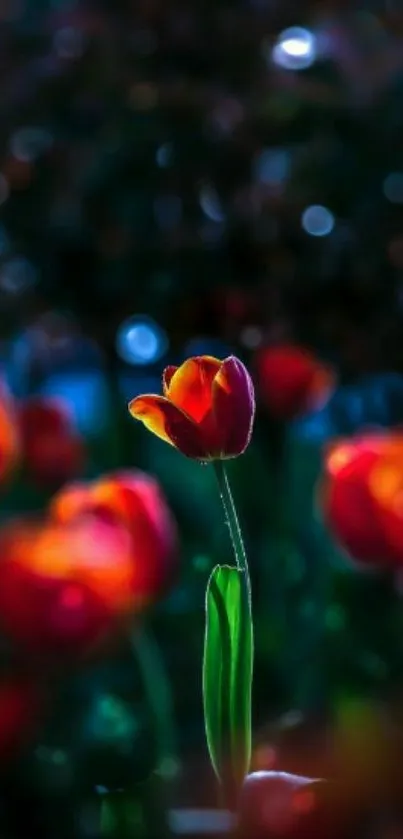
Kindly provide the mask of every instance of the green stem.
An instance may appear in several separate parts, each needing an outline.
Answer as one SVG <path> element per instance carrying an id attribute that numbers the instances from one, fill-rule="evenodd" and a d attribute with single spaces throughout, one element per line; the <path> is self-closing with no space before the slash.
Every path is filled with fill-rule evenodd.
<path id="1" fill-rule="evenodd" d="M 170 774 L 170 768 L 177 760 L 176 736 L 174 720 L 173 699 L 171 691 L 169 678 L 164 666 L 161 654 L 156 642 L 150 632 L 140 627 L 134 629 L 131 635 L 131 646 L 140 671 L 145 695 L 153 717 L 154 721 L 158 758 L 158 770 L 160 774 Z"/>
<path id="2" fill-rule="evenodd" d="M 218 483 L 220 495 L 223 505 L 226 521 L 228 525 L 236 563 L 238 570 L 243 572 L 246 591 L 249 607 L 250 616 L 252 616 L 252 600 L 250 576 L 246 552 L 237 513 L 230 486 L 224 461 L 218 460 L 214 462 L 214 468 Z"/>
<path id="3" fill-rule="evenodd" d="M 250 629 L 251 657 L 252 655 L 250 681 L 242 686 L 242 690 L 249 693 L 249 703 L 251 702 L 253 661 L 253 624 L 251 584 L 248 563 L 240 525 L 228 478 L 224 461 L 215 461 L 214 466 L 226 520 L 229 530 L 237 568 L 241 575 L 244 595 L 247 605 L 248 617 Z M 237 782 L 234 786 L 234 778 L 228 778 L 223 784 L 223 795 L 231 810 L 237 795 Z M 249 740 L 251 739 L 251 721 L 249 717 L 246 734 Z M 227 788 L 227 781 L 230 782 Z"/>

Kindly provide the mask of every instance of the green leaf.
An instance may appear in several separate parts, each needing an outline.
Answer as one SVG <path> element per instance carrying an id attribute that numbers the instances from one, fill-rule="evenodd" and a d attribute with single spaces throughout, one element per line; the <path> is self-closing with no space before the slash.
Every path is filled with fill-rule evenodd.
<path id="1" fill-rule="evenodd" d="M 253 668 L 253 628 L 243 572 L 234 567 L 216 565 L 209 579 L 206 595 L 206 623 L 203 668 L 203 690 L 205 725 L 209 752 L 215 772 L 225 787 L 237 788 L 249 770 L 251 751 L 251 699 Z"/>

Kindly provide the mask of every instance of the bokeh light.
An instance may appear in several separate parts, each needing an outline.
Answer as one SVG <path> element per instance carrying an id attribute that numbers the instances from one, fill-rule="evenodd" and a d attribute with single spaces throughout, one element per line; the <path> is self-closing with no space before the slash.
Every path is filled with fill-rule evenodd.
<path id="1" fill-rule="evenodd" d="M 50 149 L 53 142 L 53 138 L 51 133 L 47 129 L 39 127 L 24 127 L 15 131 L 10 140 L 10 152 L 16 159 L 25 163 L 29 163 L 35 160 L 41 155 Z"/>
<path id="2" fill-rule="evenodd" d="M 399 204 L 403 204 L 403 172 L 393 172 L 388 174 L 383 183 L 383 192 L 387 200 L 392 203 Z"/>
<path id="3" fill-rule="evenodd" d="M 171 143 L 165 143 L 158 147 L 156 154 L 156 161 L 157 165 L 161 168 L 168 168 L 172 164 L 173 158 L 173 147 Z"/>
<path id="4" fill-rule="evenodd" d="M 117 351 L 120 357 L 126 362 L 133 365 L 148 365 L 157 362 L 166 352 L 168 345 L 167 335 L 157 323 L 151 318 L 144 315 L 127 319 L 119 328 L 116 340 Z"/>
<path id="5" fill-rule="evenodd" d="M 284 182 L 289 173 L 290 165 L 290 155 L 288 150 L 283 148 L 268 148 L 262 150 L 255 159 L 254 164 L 254 176 L 257 181 L 267 185 L 276 186 Z"/>
<path id="6" fill-rule="evenodd" d="M 31 286 L 35 284 L 37 276 L 34 266 L 24 256 L 15 256 L 4 263 L 0 269 L 0 289 L 4 292 L 10 295 L 18 295 L 24 292 Z M 6 249 L 8 242 L 6 237 L 3 244 L 0 232 L 0 253 L 3 245 Z"/>
<path id="7" fill-rule="evenodd" d="M 272 51 L 272 59 L 274 63 L 287 70 L 303 70 L 309 67 L 315 62 L 317 54 L 317 45 L 315 36 L 310 30 L 300 27 L 292 27 L 281 32 Z"/>
<path id="8" fill-rule="evenodd" d="M 212 221 L 219 224 L 225 220 L 225 217 L 219 197 L 214 187 L 207 184 L 200 189 L 199 199 L 201 208 L 204 214 Z"/>
<path id="9" fill-rule="evenodd" d="M 312 205 L 305 209 L 302 215 L 301 223 L 303 228 L 308 235 L 316 237 L 323 237 L 329 235 L 333 230 L 335 223 L 335 219 L 331 211 L 323 205 Z"/>

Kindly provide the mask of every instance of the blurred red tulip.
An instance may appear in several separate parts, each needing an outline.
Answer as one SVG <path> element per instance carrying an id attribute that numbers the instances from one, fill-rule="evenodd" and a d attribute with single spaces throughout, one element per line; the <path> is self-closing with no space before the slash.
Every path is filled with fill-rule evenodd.
<path id="1" fill-rule="evenodd" d="M 329 368 L 307 351 L 298 346 L 290 344 L 265 347 L 257 352 L 255 358 L 255 366 L 258 389 L 262 402 L 274 417 L 281 420 L 290 420 L 305 412 L 319 407 L 327 401 L 334 388 L 334 376 Z"/>
<path id="2" fill-rule="evenodd" d="M 396 569 L 403 565 L 403 435 L 396 433 L 383 433 L 340 442 L 330 448 L 325 459 L 325 476 L 320 485 L 319 500 L 326 522 L 336 539 L 351 557 L 369 566 Z"/>
<path id="3" fill-rule="evenodd" d="M 17 417 L 12 400 L 4 384 L 0 382 L 0 483 L 6 480 L 18 461 L 20 453 L 20 442 Z"/>
<path id="4" fill-rule="evenodd" d="M 65 405 L 57 400 L 37 397 L 23 401 L 19 408 L 19 422 L 22 440 L 24 462 L 28 471 L 37 484 L 46 486 L 57 487 L 80 474 L 83 468 L 85 457 L 85 453 L 83 440 L 74 427 L 72 419 Z"/>
<path id="5" fill-rule="evenodd" d="M 162 594 L 173 581 L 178 567 L 178 552 L 176 526 L 169 508 L 158 482 L 151 476 L 137 470 L 113 473 L 88 484 L 73 484 L 64 488 L 53 498 L 50 509 L 51 516 L 62 523 L 74 521 L 81 516 L 92 514 L 102 517 L 106 521 L 116 522 L 126 527 L 131 539 L 133 570 L 133 582 L 135 594 L 145 601 L 154 600 Z"/>
<path id="6" fill-rule="evenodd" d="M 39 689 L 29 677 L 17 675 L 2 677 L 0 681 L 0 766 L 2 761 L 12 757 L 19 748 L 32 737 L 38 723 L 42 705 Z"/>
<path id="7" fill-rule="evenodd" d="M 241 839 L 337 839 L 343 835 L 341 831 L 345 817 L 330 784 L 320 779 L 313 779 L 281 772 L 269 771 L 254 772 L 246 777 L 240 796 L 239 811 L 239 832 Z"/>
<path id="8" fill-rule="evenodd" d="M 30 649 L 44 655 L 62 653 L 80 654 L 86 652 L 114 628 L 119 619 L 142 605 L 136 593 L 130 538 L 125 528 L 95 518 L 87 518 L 65 525 L 54 522 L 17 521 L 7 526 L 0 535 L 0 547 L 2 559 L 0 595 L 0 622 L 12 639 Z"/>

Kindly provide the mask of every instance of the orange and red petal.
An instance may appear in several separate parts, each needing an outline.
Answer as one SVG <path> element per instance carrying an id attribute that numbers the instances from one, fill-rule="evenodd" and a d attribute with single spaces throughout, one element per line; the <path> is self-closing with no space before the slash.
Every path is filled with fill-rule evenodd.
<path id="1" fill-rule="evenodd" d="M 137 606 L 132 555 L 132 542 L 126 530 L 120 527 L 107 525 L 95 519 L 82 519 L 67 526 L 46 522 L 17 522 L 0 533 L 3 562 L 3 583 L 0 593 L 0 617 L 4 627 L 12 637 L 43 652 L 54 651 L 61 646 L 71 649 L 87 649 L 106 629 L 110 629 L 120 617 Z"/>
<path id="2" fill-rule="evenodd" d="M 13 412 L 7 402 L 0 401 L 0 481 L 8 477 L 10 473 L 17 464 L 20 454 L 21 448 L 17 425 Z"/>
<path id="3" fill-rule="evenodd" d="M 167 398 L 170 384 L 174 374 L 175 374 L 179 367 L 171 365 L 164 369 L 162 376 L 163 394 Z"/>
<path id="4" fill-rule="evenodd" d="M 344 479 L 338 480 L 324 488 L 324 509 L 325 519 L 336 540 L 347 552 L 352 558 L 372 566 L 382 565 L 390 560 L 390 551 L 377 515 L 376 509 L 365 485 L 352 475 Z"/>
<path id="5" fill-rule="evenodd" d="M 386 450 L 374 466 L 369 481 L 369 490 L 381 521 L 389 544 L 396 557 L 396 561 L 401 567 L 403 563 L 403 451 L 402 440 L 398 446 L 391 444 L 391 448 Z"/>
<path id="6" fill-rule="evenodd" d="M 91 487 L 89 484 L 76 482 L 68 485 L 64 487 L 52 497 L 49 508 L 50 516 L 62 523 L 67 523 L 73 519 L 91 512 L 93 504 L 92 498 Z"/>
<path id="7" fill-rule="evenodd" d="M 206 449 L 200 429 L 182 410 L 165 397 L 153 395 L 138 396 L 129 403 L 129 410 L 132 416 L 140 421 L 159 438 L 172 445 L 188 457 L 203 460 L 209 457 L 209 453 Z"/>
<path id="8" fill-rule="evenodd" d="M 252 432 L 255 412 L 255 400 L 253 384 L 250 376 L 244 365 L 236 357 L 232 356 L 223 361 L 213 383 L 213 410 L 220 443 L 221 457 L 234 457 L 240 455 L 249 444 Z"/>
<path id="9" fill-rule="evenodd" d="M 372 565 L 393 564 L 394 560 L 379 513 L 379 509 L 370 490 L 371 474 L 379 459 L 379 446 L 372 438 L 367 440 L 363 439 L 355 444 L 346 442 L 335 447 L 328 457 L 327 462 L 328 477 L 325 482 L 324 491 L 321 501 L 326 520 L 337 541 L 342 545 L 353 558 Z"/>
<path id="10" fill-rule="evenodd" d="M 221 367 L 222 362 L 212 356 L 198 356 L 186 360 L 171 376 L 170 372 L 165 379 L 170 383 L 165 393 L 167 397 L 174 405 L 182 410 L 196 423 L 201 422 L 212 408 L 212 391 L 214 379 Z"/>

